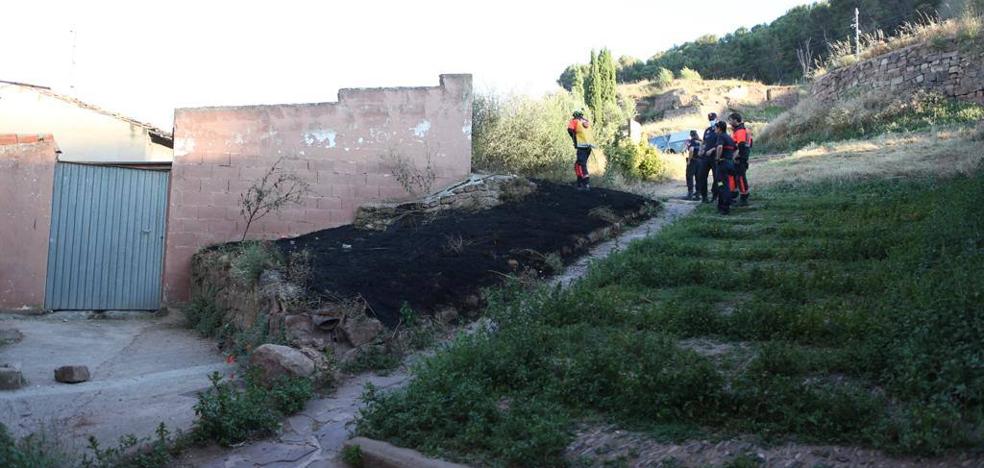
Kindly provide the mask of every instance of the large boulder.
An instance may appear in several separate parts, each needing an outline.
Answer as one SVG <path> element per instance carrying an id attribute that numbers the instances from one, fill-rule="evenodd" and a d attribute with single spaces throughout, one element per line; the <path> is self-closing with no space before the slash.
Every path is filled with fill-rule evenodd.
<path id="1" fill-rule="evenodd" d="M 315 363 L 303 353 L 291 347 L 272 344 L 265 344 L 258 347 L 251 353 L 250 360 L 251 366 L 259 370 L 263 382 L 270 383 L 282 377 L 311 377 L 315 371 Z"/>
<path id="2" fill-rule="evenodd" d="M 7 364 L 0 365 L 0 390 L 15 390 L 23 387 L 26 383 L 19 366 Z"/>
<path id="3" fill-rule="evenodd" d="M 78 365 L 70 365 L 68 366 L 63 366 L 56 369 L 55 368 L 54 375 L 56 381 L 64 383 L 71 383 L 71 384 L 84 382 L 90 380 L 90 374 L 88 369 L 86 366 Z"/>

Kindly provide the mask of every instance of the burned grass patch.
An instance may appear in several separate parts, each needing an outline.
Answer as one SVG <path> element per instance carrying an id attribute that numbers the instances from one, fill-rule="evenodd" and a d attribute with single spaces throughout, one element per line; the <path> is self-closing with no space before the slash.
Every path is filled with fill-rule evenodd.
<path id="1" fill-rule="evenodd" d="M 480 289 L 501 283 L 504 275 L 555 271 L 560 260 L 567 261 L 589 244 L 589 236 L 626 218 L 638 217 L 651 200 L 632 194 L 602 189 L 580 192 L 568 186 L 538 180 L 538 189 L 527 197 L 483 211 L 473 212 L 455 211 L 432 218 L 421 215 L 404 217 L 382 232 L 357 230 L 350 225 L 278 241 L 277 245 L 288 255 L 301 251 L 309 252 L 310 292 L 316 296 L 360 296 L 366 299 L 375 316 L 390 327 L 399 322 L 401 306 L 406 303 L 415 310 L 430 314 L 442 306 L 452 306 L 464 310 L 477 308 Z"/>

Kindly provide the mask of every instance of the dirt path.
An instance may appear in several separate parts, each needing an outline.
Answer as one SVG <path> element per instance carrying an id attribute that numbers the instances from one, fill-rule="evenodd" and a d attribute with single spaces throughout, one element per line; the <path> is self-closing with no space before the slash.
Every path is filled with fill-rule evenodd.
<path id="1" fill-rule="evenodd" d="M 261 467 L 345 467 L 337 458 L 343 442 L 349 438 L 349 429 L 361 406 L 360 396 L 366 384 L 371 383 L 380 389 L 394 389 L 403 385 L 411 378 L 405 364 L 399 369 L 385 376 L 373 374 L 363 374 L 343 383 L 331 397 L 313 400 L 307 404 L 303 411 L 285 421 L 281 433 L 272 438 L 229 449 L 214 446 L 203 449 L 192 449 L 185 453 L 172 465 L 178 467 L 232 468 Z M 583 276 L 591 262 L 605 257 L 618 248 L 624 248 L 629 242 L 654 234 L 673 221 L 689 213 L 696 207 L 695 203 L 672 200 L 664 204 L 664 209 L 660 214 L 638 226 L 621 233 L 617 238 L 599 244 L 593 248 L 581 259 L 567 268 L 565 272 L 551 281 L 567 285 Z"/>

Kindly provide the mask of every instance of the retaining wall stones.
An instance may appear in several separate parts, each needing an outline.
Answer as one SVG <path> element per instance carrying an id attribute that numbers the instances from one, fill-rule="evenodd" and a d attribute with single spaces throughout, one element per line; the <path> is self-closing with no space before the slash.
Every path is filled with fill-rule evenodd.
<path id="1" fill-rule="evenodd" d="M 955 39 L 947 39 L 916 44 L 830 72 L 816 80 L 812 87 L 811 94 L 822 101 L 832 101 L 853 93 L 877 90 L 883 90 L 897 94 L 910 92 L 921 89 L 938 92 L 949 97 L 984 104 L 984 40 L 962 41 Z"/>

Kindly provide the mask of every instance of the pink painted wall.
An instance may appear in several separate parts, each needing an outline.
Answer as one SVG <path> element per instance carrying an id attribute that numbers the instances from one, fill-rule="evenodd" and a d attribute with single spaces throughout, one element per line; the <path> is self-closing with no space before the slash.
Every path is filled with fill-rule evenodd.
<path id="1" fill-rule="evenodd" d="M 187 300 L 190 286 L 190 259 L 197 250 L 210 244 L 239 240 L 244 224 L 239 212 L 240 196 L 283 155 L 281 166 L 294 172 L 309 183 L 312 191 L 299 206 L 290 206 L 251 225 L 248 238 L 265 239 L 292 236 L 351 223 L 358 205 L 371 201 L 399 199 L 410 196 L 393 175 L 392 155 L 396 153 L 422 170 L 429 159 L 436 175 L 434 190 L 464 178 L 471 172 L 472 75 L 441 75 L 439 87 L 343 89 L 338 92 L 338 102 L 290 105 L 272 105 L 176 109 L 175 114 L 175 140 L 165 265 L 165 300 L 170 302 Z"/>
<path id="2" fill-rule="evenodd" d="M 57 148 L 52 136 L 0 135 L 0 296 L 0 308 L 7 309 L 24 308 L 41 308 L 43 304 L 51 210 L 51 197 Z"/>

